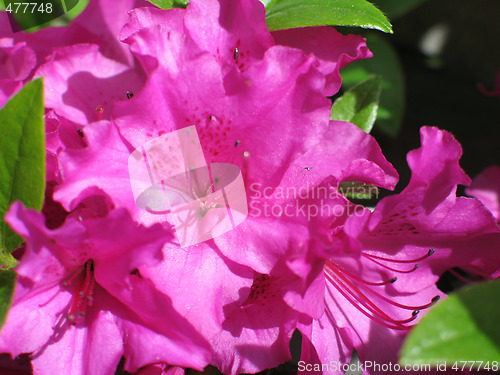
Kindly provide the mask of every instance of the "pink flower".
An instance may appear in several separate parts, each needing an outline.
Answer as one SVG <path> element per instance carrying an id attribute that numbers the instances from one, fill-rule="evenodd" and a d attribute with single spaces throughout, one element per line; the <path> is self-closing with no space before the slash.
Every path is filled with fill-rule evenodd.
<path id="1" fill-rule="evenodd" d="M 12 33 L 5 12 L 0 12 L 0 36 L 6 36 L 2 40 L 2 47 L 11 47 L 15 42 L 15 48 L 6 49 L 2 73 L 8 75 L 15 71 L 19 78 L 0 77 L 0 106 L 23 85 L 20 80 L 30 80 L 34 74 L 44 77 L 46 107 L 55 111 L 46 115 L 47 133 L 47 181 L 59 182 L 59 166 L 58 153 L 66 147 L 84 146 L 84 133 L 83 128 L 87 123 L 110 117 L 112 104 L 117 100 L 126 100 L 128 91 L 133 92 L 143 85 L 144 78 L 141 68 L 135 69 L 134 59 L 127 46 L 117 40 L 120 30 L 128 18 L 127 12 L 137 6 L 144 6 L 151 3 L 140 0 L 109 1 L 91 0 L 85 10 L 66 27 L 48 27 L 33 33 L 20 32 Z"/>
<path id="2" fill-rule="evenodd" d="M 226 90 L 232 91 L 248 82 L 252 75 L 248 70 L 264 58 L 267 51 L 279 45 L 300 49 L 306 56 L 310 56 L 314 66 L 326 78 L 319 88 L 325 97 L 334 95 L 340 87 L 341 80 L 339 70 L 350 62 L 372 56 L 363 38 L 355 35 L 344 36 L 331 27 L 313 27 L 280 31 L 269 33 L 265 23 L 265 9 L 261 2 L 254 0 L 211 0 L 207 1 L 191 1 L 186 10 L 177 9 L 167 12 L 152 8 L 137 9 L 131 12 L 131 20 L 122 30 L 121 39 L 131 45 L 131 50 L 140 60 L 146 70 L 150 71 L 159 65 L 164 67 L 171 64 L 170 53 L 162 54 L 157 50 L 157 43 L 153 42 L 140 31 L 157 26 L 163 29 L 164 33 L 177 32 L 184 34 L 201 50 L 210 53 L 218 63 L 225 79 Z M 284 55 L 281 62 L 286 61 Z"/>
<path id="3" fill-rule="evenodd" d="M 496 166 L 491 166 L 487 168 L 480 174 L 473 179 L 470 188 L 466 189 L 467 194 L 478 198 L 491 212 L 497 221 L 497 223 L 500 223 L 500 167 Z"/>
<path id="4" fill-rule="evenodd" d="M 241 226 L 233 231 L 233 243 L 241 262 L 253 241 L 262 233 L 262 248 L 272 237 L 266 231 L 278 231 L 283 237 L 271 245 L 278 248 L 285 242 L 283 249 L 266 253 L 273 260 L 271 271 L 255 272 L 251 287 L 242 293 L 238 302 L 225 306 L 221 332 L 211 340 L 217 352 L 214 363 L 225 372 L 240 372 L 271 364 L 274 357 L 284 361 L 290 358 L 285 345 L 296 327 L 302 332 L 303 338 L 301 361 L 311 365 L 334 362 L 338 364 L 348 364 L 354 348 L 359 354 L 362 362 L 396 363 L 398 350 L 406 333 L 419 320 L 422 313 L 444 295 L 435 284 L 440 275 L 455 266 L 480 275 L 494 275 L 500 268 L 499 255 L 500 231 L 489 213 L 476 199 L 456 198 L 456 184 L 470 182 L 457 163 L 461 153 L 460 146 L 449 133 L 433 128 L 422 128 L 422 147 L 409 153 L 408 160 L 413 173 L 410 183 L 402 193 L 383 199 L 372 212 L 347 201 L 337 190 L 342 177 L 365 182 L 391 185 L 390 174 L 376 181 L 376 173 L 366 174 L 374 179 L 368 182 L 359 171 L 363 164 L 373 171 L 376 165 L 357 157 L 368 156 L 376 160 L 376 147 L 370 153 L 360 140 L 370 137 L 359 130 L 359 135 L 345 123 L 331 124 L 331 134 L 352 134 L 351 138 L 331 137 L 323 145 L 299 158 L 298 165 L 308 165 L 301 180 L 297 179 L 298 168 L 293 163 L 290 167 L 295 183 L 301 181 L 307 192 L 297 197 L 299 189 L 287 197 L 277 188 L 267 193 L 265 202 L 282 206 L 284 212 L 290 200 L 298 200 L 308 208 L 321 207 L 309 220 L 284 215 L 266 222 L 265 216 L 247 220 L 248 227 Z M 322 176 L 325 157 L 340 181 L 331 176 L 318 183 L 315 171 Z M 336 165 L 333 152 L 336 139 L 348 140 L 343 146 L 353 154 L 337 154 Z M 195 319 L 202 313 L 185 297 L 182 305 L 190 306 L 188 315 Z M 158 268 L 152 267 L 159 284 L 165 285 L 165 273 L 157 271 L 166 264 L 162 262 Z M 216 244 L 227 237 L 222 236 L 215 239 Z M 342 368 L 329 373 L 343 373 Z M 282 181 L 290 182 L 287 173 Z"/>
<path id="5" fill-rule="evenodd" d="M 127 12 L 138 6 L 147 6 L 148 2 L 141 0 L 90 0 L 85 10 L 66 27 L 48 27 L 32 33 L 28 33 L 24 31 L 13 33 L 6 12 L 0 12 L 0 36 L 13 38 L 17 42 L 25 42 L 36 52 L 37 64 L 42 65 L 46 56 L 50 55 L 54 48 L 74 45 L 82 43 L 96 44 L 100 46 L 100 52 L 106 57 L 128 65 L 133 65 L 133 59 L 127 47 L 118 41 L 118 35 L 128 18 Z"/>
<path id="6" fill-rule="evenodd" d="M 56 373 L 67 374 L 112 374 L 122 356 L 126 356 L 125 369 L 133 372 L 145 365 L 159 361 L 201 369 L 207 364 L 208 344 L 172 307 L 170 298 L 157 290 L 151 282 L 137 271 L 138 266 L 145 264 L 153 265 L 161 259 L 160 249 L 164 242 L 171 239 L 171 232 L 158 225 L 147 228 L 135 224 L 125 209 L 120 208 L 109 211 L 109 202 L 104 205 L 94 196 L 67 218 L 63 226 L 54 230 L 46 229 L 42 215 L 32 210 L 27 210 L 19 203 L 14 203 L 6 217 L 7 222 L 25 238 L 27 245 L 25 254 L 16 269 L 18 281 L 13 304 L 0 337 L 0 351 L 9 353 L 14 357 L 26 352 L 31 355 L 34 372 L 42 374 Z"/>
<path id="7" fill-rule="evenodd" d="M 46 126 L 47 162 L 47 180 L 57 183 L 61 183 L 59 154 L 65 149 L 80 149 L 86 147 L 85 128 L 87 124 L 110 118 L 114 101 L 126 100 L 144 84 L 145 78 L 141 68 L 132 68 L 128 65 L 108 58 L 101 53 L 99 45 L 89 44 L 76 44 L 76 45 L 54 49 L 52 54 L 47 57 L 47 61 L 35 72 L 35 78 L 44 77 L 45 95 L 45 107 L 52 110 L 45 115 Z"/>
<path id="8" fill-rule="evenodd" d="M 353 348 L 358 352 L 361 362 L 396 363 L 398 351 L 406 332 L 418 321 L 421 311 L 427 309 L 443 295 L 434 284 L 444 271 L 457 267 L 475 271 L 482 275 L 491 275 L 500 269 L 498 257 L 500 230 L 487 210 L 475 199 L 456 197 L 456 184 L 467 184 L 469 179 L 457 164 L 462 148 L 449 133 L 433 128 L 421 128 L 422 148 L 409 152 L 408 161 L 413 174 L 410 183 L 402 193 L 385 198 L 377 205 L 372 213 L 366 210 L 347 218 L 342 226 L 334 225 L 338 218 L 332 218 L 322 224 L 330 233 L 330 240 L 312 248 L 305 263 L 318 262 L 324 265 L 318 275 L 321 284 L 315 297 L 324 303 L 324 313 L 318 318 L 310 315 L 302 320 L 298 326 L 303 335 L 302 360 L 308 364 L 328 363 L 332 360 L 348 364 Z M 368 368 L 367 373 L 377 373 Z"/>
<path id="9" fill-rule="evenodd" d="M 0 108 L 2 108 L 9 99 L 22 88 L 24 80 L 27 80 L 36 64 L 36 59 L 34 51 L 23 42 L 16 43 L 12 38 L 0 38 Z"/>
<path id="10" fill-rule="evenodd" d="M 108 193 L 119 207 L 127 207 L 137 221 L 148 223 L 170 220 L 167 213 L 156 214 L 137 208 L 130 188 L 127 161 L 131 151 L 160 136 L 192 125 L 196 126 L 207 163 L 233 163 L 242 171 L 249 197 L 252 184 L 261 195 L 254 200 L 265 203 L 264 190 L 317 185 L 327 178 L 335 189 L 342 180 L 357 180 L 392 188 L 398 179 L 394 168 L 386 161 L 374 139 L 352 124 L 329 122 L 331 102 L 324 97 L 325 91 L 339 86 L 337 61 L 343 60 L 341 50 L 318 60 L 312 52 L 275 44 L 264 25 L 263 5 L 256 1 L 239 1 L 233 4 L 238 13 L 233 16 L 228 4 L 193 2 L 187 9 L 165 12 L 151 8 L 133 11 L 130 24 L 124 27 L 122 34 L 148 74 L 146 85 L 129 100 L 115 103 L 111 122 L 93 123 L 84 129 L 86 148 L 65 149 L 60 154 L 63 183 L 56 189 L 54 197 L 69 211 L 78 206 L 82 199 L 100 189 Z M 209 241 L 184 249 L 168 242 L 163 248 L 164 261 L 154 266 L 138 266 L 140 274 L 152 280 L 157 288 L 172 295 L 174 307 L 194 325 L 203 322 L 197 329 L 215 347 L 211 362 L 225 373 L 255 372 L 275 366 L 289 358 L 288 342 L 304 310 L 320 315 L 322 304 L 309 305 L 313 279 L 305 281 L 298 261 L 310 236 L 308 216 L 281 217 L 254 215 L 234 230 Z M 278 309 L 262 308 L 261 290 L 269 291 L 268 281 L 292 276 L 294 282 L 275 289 L 274 298 L 287 302 Z M 342 46 L 358 57 L 367 55 L 362 38 L 352 37 Z M 202 33 L 194 27 L 195 19 L 200 22 Z M 333 40 L 344 39 L 332 30 Z M 240 21 L 228 25 L 234 17 Z M 282 259 L 291 258 L 290 265 Z M 348 202 L 340 197 L 343 206 Z"/>

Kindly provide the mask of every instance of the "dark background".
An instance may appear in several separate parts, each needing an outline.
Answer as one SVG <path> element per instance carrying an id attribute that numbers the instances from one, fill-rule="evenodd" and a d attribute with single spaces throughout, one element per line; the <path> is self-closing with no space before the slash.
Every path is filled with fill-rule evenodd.
<path id="1" fill-rule="evenodd" d="M 500 96 L 486 97 L 478 90 L 477 85 L 482 84 L 490 91 L 495 90 L 495 78 L 500 69 L 500 0 L 429 0 L 402 16 L 392 20 L 394 35 L 384 35 L 395 47 L 399 54 L 405 75 L 406 87 L 406 108 L 400 133 L 396 138 L 389 137 L 375 127 L 372 133 L 378 140 L 386 157 L 393 163 L 401 176 L 397 191 L 401 190 L 408 180 L 410 171 L 406 163 L 405 156 L 408 151 L 419 146 L 420 140 L 418 130 L 423 125 L 437 126 L 452 132 L 462 145 L 464 153 L 461 162 L 462 168 L 472 177 L 478 174 L 486 167 L 493 164 L 500 164 Z M 427 32 L 438 25 L 448 32 L 441 52 L 433 56 L 428 56 L 421 51 L 420 42 Z"/>

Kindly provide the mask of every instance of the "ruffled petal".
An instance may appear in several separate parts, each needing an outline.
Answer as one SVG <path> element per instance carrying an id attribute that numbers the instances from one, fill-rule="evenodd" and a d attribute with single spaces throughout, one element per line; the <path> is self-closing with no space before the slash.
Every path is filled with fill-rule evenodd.
<path id="1" fill-rule="evenodd" d="M 473 179 L 470 188 L 466 189 L 466 193 L 479 199 L 490 211 L 496 219 L 499 224 L 500 222 L 500 167 L 496 166 L 492 166 L 487 168 L 480 174 Z"/>
<path id="2" fill-rule="evenodd" d="M 366 41 L 363 37 L 356 35 L 343 35 L 336 31 L 333 27 L 322 26 L 320 27 L 308 27 L 274 31 L 272 34 L 277 44 L 297 48 L 302 50 L 308 55 L 314 55 L 318 60 L 319 64 L 318 69 L 327 77 L 325 86 L 323 92 L 323 96 L 331 96 L 338 92 L 341 85 L 341 79 L 339 70 L 350 63 L 358 60 L 372 57 L 372 53 L 368 49 L 366 45 Z"/>
<path id="3" fill-rule="evenodd" d="M 56 49 L 47 62 L 37 70 L 35 77 L 44 76 L 45 92 L 45 106 L 54 109 L 57 114 L 66 118 L 71 121 L 82 125 L 96 121 L 110 118 L 113 103 L 127 98 L 126 91 L 137 91 L 142 85 L 144 79 L 139 71 L 130 69 L 128 65 L 106 58 L 101 54 L 97 45 L 83 44 Z"/>
<path id="4" fill-rule="evenodd" d="M 185 20 L 186 29 L 202 50 L 209 51 L 221 64 L 225 71 L 237 65 L 240 71 L 251 65 L 257 60 L 262 59 L 264 52 L 274 44 L 273 38 L 269 32 L 265 23 L 265 8 L 261 2 L 254 0 L 203 0 L 199 1 L 192 1 L 187 9 Z M 234 52 L 237 47 L 238 52 Z"/>

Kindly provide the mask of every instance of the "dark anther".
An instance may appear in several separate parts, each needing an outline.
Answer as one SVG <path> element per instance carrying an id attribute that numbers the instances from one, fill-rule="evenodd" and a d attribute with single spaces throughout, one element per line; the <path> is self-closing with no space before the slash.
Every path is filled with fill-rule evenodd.
<path id="1" fill-rule="evenodd" d="M 129 91 L 126 92 L 127 99 L 131 99 L 134 95 L 133 92 Z"/>
<path id="2" fill-rule="evenodd" d="M 140 278 L 142 278 L 142 276 L 137 268 L 135 269 L 129 274 L 134 275 L 135 275 L 139 277 Z"/>
<path id="3" fill-rule="evenodd" d="M 83 130 L 81 129 L 77 129 L 77 132 L 79 136 L 83 138 L 84 136 Z"/>
<path id="4" fill-rule="evenodd" d="M 391 283 L 395 283 L 397 281 L 397 277 L 395 277 L 391 279 L 390 282 Z"/>
<path id="5" fill-rule="evenodd" d="M 412 316 L 414 317 L 418 315 L 420 311 L 421 310 L 415 310 L 412 312 Z"/>
<path id="6" fill-rule="evenodd" d="M 417 270 L 419 267 L 419 266 L 417 263 L 414 267 L 413 271 Z"/>
<path id="7" fill-rule="evenodd" d="M 440 296 L 438 295 L 436 295 L 436 296 L 432 298 L 431 302 L 434 303 L 435 303 L 440 300 Z"/>
<path id="8" fill-rule="evenodd" d="M 434 254 L 435 252 L 435 250 L 434 249 L 430 249 L 427 255 L 430 256 Z"/>
<path id="9" fill-rule="evenodd" d="M 240 49 L 236 48 L 234 50 L 233 56 L 234 60 L 238 60 L 239 58 L 239 50 Z"/>
<path id="10" fill-rule="evenodd" d="M 240 141 L 240 140 L 237 139 L 235 142 L 234 146 L 237 147 L 239 145 Z"/>

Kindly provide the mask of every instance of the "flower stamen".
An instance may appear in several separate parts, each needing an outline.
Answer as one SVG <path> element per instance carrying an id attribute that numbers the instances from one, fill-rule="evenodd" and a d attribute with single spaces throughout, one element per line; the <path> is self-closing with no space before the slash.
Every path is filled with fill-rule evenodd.
<path id="1" fill-rule="evenodd" d="M 63 286 L 70 286 L 77 278 L 79 279 L 73 294 L 71 306 L 66 317 L 70 324 L 75 325 L 81 323 L 84 319 L 87 307 L 93 305 L 93 296 L 95 288 L 95 284 L 93 260 L 91 259 L 84 264 L 84 269 L 74 273 L 67 281 L 63 282 Z"/>
<path id="2" fill-rule="evenodd" d="M 435 253 L 435 249 L 430 249 L 427 254 L 418 258 L 414 259 L 405 260 L 401 259 L 395 259 L 382 257 L 371 254 L 365 253 L 363 253 L 363 256 L 369 257 L 380 260 L 396 263 L 415 263 L 426 259 Z"/>
<path id="3" fill-rule="evenodd" d="M 96 109 L 98 120 L 99 121 L 105 120 L 104 119 L 104 106 L 100 105 L 96 108 Z"/>
<path id="4" fill-rule="evenodd" d="M 388 328 L 400 330 L 408 330 L 413 326 L 409 324 L 416 319 L 420 311 L 430 307 L 440 299 L 439 295 L 434 296 L 429 303 L 419 306 L 405 305 L 394 301 L 375 291 L 372 287 L 389 285 L 397 281 L 396 277 L 378 282 L 365 280 L 355 275 L 339 265 L 329 258 L 325 263 L 324 270 L 326 278 L 340 293 L 345 298 L 362 313 L 366 316 L 380 324 Z M 417 264 L 410 270 L 400 270 L 389 267 L 375 259 L 398 263 L 407 263 L 415 261 L 420 261 L 435 253 L 432 248 L 425 256 L 409 261 L 394 260 L 369 254 L 362 254 L 369 260 L 386 269 L 401 273 L 407 273 L 412 272 L 418 268 Z M 381 302 L 387 303 L 399 309 L 408 310 L 412 311 L 411 316 L 405 319 L 397 319 L 389 315 L 380 308 L 377 305 L 373 300 L 377 300 Z"/>

